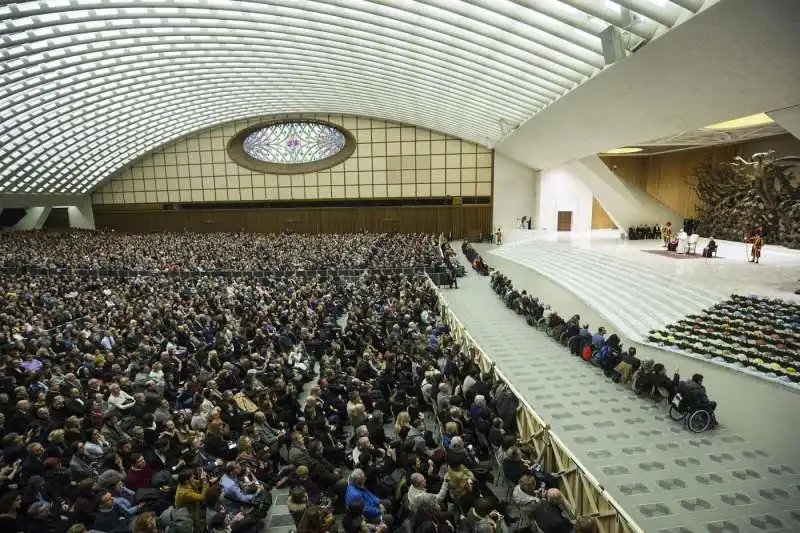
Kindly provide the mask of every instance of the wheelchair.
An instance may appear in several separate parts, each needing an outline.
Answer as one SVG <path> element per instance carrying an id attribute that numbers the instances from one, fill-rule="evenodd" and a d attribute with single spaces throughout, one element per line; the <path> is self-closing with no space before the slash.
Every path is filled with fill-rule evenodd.
<path id="1" fill-rule="evenodd" d="M 696 433 L 701 433 L 707 430 L 711 427 L 713 420 L 713 416 L 711 412 L 703 408 L 697 408 L 688 404 L 684 399 L 681 393 L 676 393 L 670 406 L 669 413 L 670 418 L 675 421 L 683 421 L 689 431 Z"/>

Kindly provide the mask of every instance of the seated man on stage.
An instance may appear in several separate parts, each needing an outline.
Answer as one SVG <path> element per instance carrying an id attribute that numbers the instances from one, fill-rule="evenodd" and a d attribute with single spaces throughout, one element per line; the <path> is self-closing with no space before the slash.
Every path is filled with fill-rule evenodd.
<path id="1" fill-rule="evenodd" d="M 705 257 L 709 258 L 714 256 L 717 250 L 717 245 L 713 236 L 712 236 L 709 241 L 707 245 L 704 249 L 702 254 L 704 258 Z"/>

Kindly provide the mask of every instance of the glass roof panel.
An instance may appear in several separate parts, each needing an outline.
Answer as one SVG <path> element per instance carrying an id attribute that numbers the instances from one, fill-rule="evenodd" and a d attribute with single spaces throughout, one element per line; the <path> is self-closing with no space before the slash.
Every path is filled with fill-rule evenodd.
<path id="1" fill-rule="evenodd" d="M 483 144 L 495 144 L 518 125 L 604 68 L 599 33 L 610 24 L 624 25 L 625 11 L 636 14 L 625 43 L 629 48 L 667 30 L 714 0 L 626 0 L 587 2 L 580 0 L 468 0 L 455 5 L 447 0 L 394 1 L 310 0 L 229 1 L 217 0 L 148 0 L 146 6 L 135 0 L 50 0 L 0 5 L 0 72 L 4 80 L 0 92 L 0 193 L 23 184 L 37 194 L 94 186 L 139 155 L 191 131 L 240 118 L 302 112 L 335 112 L 376 117 L 414 124 Z"/>

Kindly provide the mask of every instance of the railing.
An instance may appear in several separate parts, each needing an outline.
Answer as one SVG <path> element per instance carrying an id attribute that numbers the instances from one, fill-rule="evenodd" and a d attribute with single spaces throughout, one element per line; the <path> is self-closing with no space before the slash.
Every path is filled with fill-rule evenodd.
<path id="1" fill-rule="evenodd" d="M 440 309 L 446 323 L 450 328 L 453 341 L 475 360 L 484 373 L 492 372 L 495 380 L 504 383 L 520 402 L 517 411 L 517 424 L 521 440 L 532 443 L 544 467 L 549 471 L 562 473 L 559 477 L 561 491 L 568 507 L 574 517 L 591 516 L 597 520 L 601 533 L 644 533 L 631 518 L 580 461 L 552 431 L 550 427 L 505 376 L 501 371 L 494 366 L 489 356 L 484 352 L 455 315 L 448 307 L 442 295 L 437 291 Z"/>

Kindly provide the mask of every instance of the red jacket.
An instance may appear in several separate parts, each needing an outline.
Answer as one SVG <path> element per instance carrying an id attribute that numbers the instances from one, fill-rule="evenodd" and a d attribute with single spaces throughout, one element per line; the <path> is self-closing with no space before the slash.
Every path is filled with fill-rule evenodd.
<path id="1" fill-rule="evenodd" d="M 144 467 L 140 470 L 137 471 L 132 469 L 128 471 L 126 482 L 127 487 L 134 491 L 145 488 L 150 488 L 153 476 L 153 472 L 152 468 L 149 464 L 145 463 Z"/>

